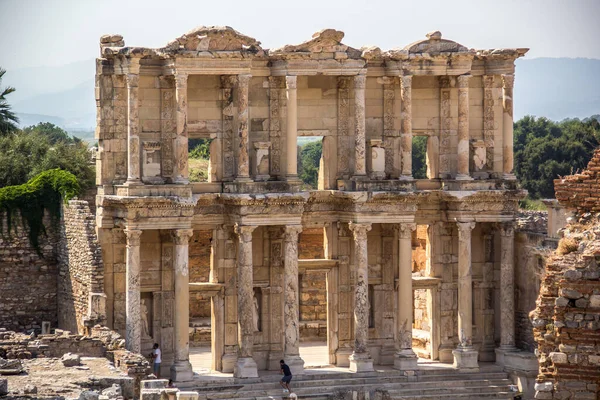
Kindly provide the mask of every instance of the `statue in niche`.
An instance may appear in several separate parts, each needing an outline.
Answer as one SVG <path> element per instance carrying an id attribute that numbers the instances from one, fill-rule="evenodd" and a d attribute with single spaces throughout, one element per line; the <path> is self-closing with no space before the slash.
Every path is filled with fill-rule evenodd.
<path id="1" fill-rule="evenodd" d="M 257 332 L 259 331 L 259 303 L 256 294 L 253 298 L 254 307 L 253 310 L 253 321 L 254 331 Z"/>
<path id="2" fill-rule="evenodd" d="M 151 337 L 150 325 L 149 320 L 150 319 L 148 306 L 147 305 L 147 301 L 149 300 L 143 299 L 142 298 L 141 305 L 141 310 L 142 332 L 142 337 L 146 338 Z"/>

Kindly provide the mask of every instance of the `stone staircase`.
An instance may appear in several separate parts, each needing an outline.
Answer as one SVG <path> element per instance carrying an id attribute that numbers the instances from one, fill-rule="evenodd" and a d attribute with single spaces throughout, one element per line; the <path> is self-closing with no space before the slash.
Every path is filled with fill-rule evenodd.
<path id="1" fill-rule="evenodd" d="M 475 373 L 460 373 L 451 369 L 418 370 L 414 376 L 407 376 L 395 370 L 354 374 L 346 372 L 317 372 L 313 370 L 302 376 L 295 376 L 292 382 L 292 390 L 299 399 L 327 400 L 334 396 L 339 399 L 356 398 L 391 400 L 412 399 L 431 400 L 472 399 L 513 399 L 516 393 L 510 391 L 511 383 L 506 373 L 498 366 Z M 198 378 L 194 381 L 177 386 L 182 390 L 199 392 L 199 399 L 213 400 L 222 399 L 257 400 L 274 400 L 287 399 L 279 385 L 280 375 L 270 374 L 253 379 L 214 379 Z M 370 392 L 369 396 L 352 396 L 352 392 Z"/>

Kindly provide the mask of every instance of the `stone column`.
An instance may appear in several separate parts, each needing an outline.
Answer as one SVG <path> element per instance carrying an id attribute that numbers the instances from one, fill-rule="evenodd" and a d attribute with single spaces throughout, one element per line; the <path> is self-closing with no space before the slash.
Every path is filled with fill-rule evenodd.
<path id="1" fill-rule="evenodd" d="M 356 275 L 355 290 L 354 323 L 355 343 L 353 352 L 349 358 L 350 362 L 350 371 L 355 372 L 360 372 L 373 371 L 373 362 L 368 349 L 368 341 L 369 313 L 370 309 L 368 295 L 368 263 L 367 240 L 367 232 L 371 230 L 371 224 L 359 224 L 350 222 L 349 227 L 353 233 L 355 244 L 355 259 Z"/>
<path id="2" fill-rule="evenodd" d="M 286 76 L 287 115 L 287 136 L 286 141 L 287 165 L 286 180 L 294 182 L 299 180 L 297 173 L 297 102 L 297 76 Z"/>
<path id="3" fill-rule="evenodd" d="M 472 179 L 469 173 L 469 105 L 469 85 L 470 75 L 462 75 L 457 78 L 458 88 L 458 156 L 457 154 L 458 172 L 456 178 L 458 180 L 470 180 Z"/>
<path id="4" fill-rule="evenodd" d="M 415 370 L 417 367 L 417 357 L 412 348 L 413 303 L 412 274 L 412 233 L 416 228 L 416 224 L 412 223 L 404 223 L 399 225 L 398 233 L 399 237 L 399 263 L 398 286 L 397 334 L 396 347 L 396 353 L 394 361 L 394 368 L 401 370 Z"/>
<path id="5" fill-rule="evenodd" d="M 174 183 L 179 184 L 188 184 L 188 142 L 187 119 L 187 87 L 188 73 L 177 72 L 175 76 L 176 88 L 176 100 L 177 104 L 176 113 L 176 135 L 173 148 L 174 152 L 174 166 L 173 170 L 174 178 Z"/>
<path id="6" fill-rule="evenodd" d="M 501 246 L 501 264 L 500 287 L 500 334 L 501 332 L 500 348 L 496 349 L 497 363 L 504 365 L 504 353 L 516 350 L 515 343 L 515 337 L 514 278 L 514 223 L 513 221 L 500 224 Z"/>
<path id="7" fill-rule="evenodd" d="M 237 174 L 235 180 L 239 182 L 246 182 L 250 181 L 249 170 L 249 136 L 248 113 L 248 107 L 249 85 L 251 75 L 247 74 L 242 74 L 238 76 L 238 93 L 237 100 L 238 122 L 239 149 L 238 156 Z"/>
<path id="8" fill-rule="evenodd" d="M 284 314 L 285 338 L 284 359 L 291 369 L 294 375 L 302 373 L 304 368 L 304 362 L 299 354 L 299 301 L 298 278 L 298 235 L 302 231 L 302 227 L 298 225 L 285 225 L 284 244 Z"/>
<path id="9" fill-rule="evenodd" d="M 472 310 L 472 276 L 471 253 L 471 236 L 472 230 L 475 226 L 475 222 L 457 222 L 459 238 L 458 243 L 458 324 L 459 344 L 457 349 L 453 350 L 454 360 L 454 367 L 462 371 L 474 371 L 478 370 L 478 352 L 472 348 L 472 325 L 473 321 Z"/>
<path id="10" fill-rule="evenodd" d="M 413 179 L 412 174 L 412 104 L 412 96 L 411 91 L 412 79 L 411 75 L 401 76 L 401 157 L 401 174 L 400 179 L 407 180 Z"/>
<path id="11" fill-rule="evenodd" d="M 366 75 L 358 75 L 354 77 L 354 103 L 355 135 L 355 157 L 354 178 L 362 178 L 366 177 L 366 150 L 365 137 L 366 133 L 365 122 L 365 95 Z"/>
<path id="12" fill-rule="evenodd" d="M 187 381 L 192 380 L 193 376 L 192 366 L 189 361 L 189 240 L 193 234 L 193 229 L 177 229 L 172 231 L 174 247 L 174 261 L 175 303 L 176 312 L 174 318 L 174 333 L 175 341 L 174 362 L 170 369 L 171 377 L 174 381 Z"/>
<path id="13" fill-rule="evenodd" d="M 236 225 L 234 230 L 238 236 L 237 277 L 237 303 L 238 325 L 238 343 L 239 347 L 238 356 L 234 369 L 234 376 L 238 378 L 243 378 L 258 377 L 257 365 L 253 358 L 254 334 L 254 325 L 253 321 L 254 309 L 252 243 L 252 233 L 256 227 Z"/>
<path id="14" fill-rule="evenodd" d="M 141 307 L 140 284 L 140 239 L 142 230 L 126 229 L 124 231 L 127 240 L 126 249 L 126 348 L 131 351 L 137 353 L 141 353 Z"/>
<path id="15" fill-rule="evenodd" d="M 127 131 L 128 159 L 128 173 L 126 185 L 138 185 L 142 184 L 141 180 L 140 153 L 140 141 L 139 137 L 140 129 L 138 95 L 139 91 L 138 87 L 139 81 L 139 59 L 130 59 L 128 67 L 128 72 L 126 76 L 127 90 L 127 99 L 128 121 Z"/>
<path id="16" fill-rule="evenodd" d="M 513 172 L 513 97 L 514 75 L 510 74 L 502 75 L 503 103 L 503 179 L 517 179 Z"/>

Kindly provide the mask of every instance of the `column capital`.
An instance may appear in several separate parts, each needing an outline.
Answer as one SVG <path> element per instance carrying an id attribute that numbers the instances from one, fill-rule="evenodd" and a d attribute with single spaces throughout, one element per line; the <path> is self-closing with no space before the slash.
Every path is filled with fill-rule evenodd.
<path id="1" fill-rule="evenodd" d="M 357 89 L 364 89 L 366 85 L 366 76 L 364 75 L 358 75 L 354 76 L 354 87 Z"/>
<path id="2" fill-rule="evenodd" d="M 133 246 L 140 246 L 140 240 L 142 232 L 142 230 L 140 230 L 127 228 L 122 231 L 125 233 L 127 241 L 127 245 L 128 247 Z"/>
<path id="3" fill-rule="evenodd" d="M 405 75 L 400 77 L 402 88 L 410 88 L 412 85 L 412 75 Z"/>
<path id="4" fill-rule="evenodd" d="M 286 225 L 284 228 L 284 240 L 286 241 L 297 242 L 299 234 L 302 232 L 302 226 L 300 225 Z"/>
<path id="5" fill-rule="evenodd" d="M 471 77 L 470 73 L 465 75 L 461 75 L 457 77 L 457 80 L 458 88 L 465 89 L 469 87 L 469 81 Z"/>
<path id="6" fill-rule="evenodd" d="M 251 74 L 239 74 L 237 77 L 237 83 L 238 87 L 241 87 L 246 88 L 249 86 L 249 82 L 252 76 Z"/>
<path id="7" fill-rule="evenodd" d="M 127 73 L 126 76 L 126 83 L 128 88 L 138 87 L 139 85 L 139 74 L 135 73 Z"/>
<path id="8" fill-rule="evenodd" d="M 416 223 L 400 223 L 395 227 L 398 231 L 399 235 L 399 237 L 403 239 L 407 239 L 412 238 L 412 232 L 415 231 L 417 226 Z"/>
<path id="9" fill-rule="evenodd" d="M 138 57 L 130 57 L 129 59 L 128 57 L 126 64 L 127 74 L 139 75 L 140 67 L 140 58 Z"/>
<path id="10" fill-rule="evenodd" d="M 237 81 L 237 76 L 235 75 L 220 75 L 220 77 L 221 87 L 226 89 L 234 87 Z"/>
<path id="11" fill-rule="evenodd" d="M 484 88 L 492 88 L 494 84 L 495 78 L 495 76 L 493 75 L 483 75 L 483 82 Z"/>
<path id="12" fill-rule="evenodd" d="M 501 75 L 502 79 L 502 82 L 503 88 L 511 88 L 511 90 L 514 86 L 514 74 L 503 74 Z"/>
<path id="13" fill-rule="evenodd" d="M 234 228 L 235 232 L 238 236 L 240 242 L 243 242 L 248 243 L 252 241 L 252 235 L 253 231 L 258 227 L 256 226 L 252 226 L 236 224 Z"/>
<path id="14" fill-rule="evenodd" d="M 347 76 L 338 76 L 337 81 L 338 90 L 339 89 L 349 89 L 350 83 L 350 78 Z"/>
<path id="15" fill-rule="evenodd" d="M 179 89 L 183 89 L 187 87 L 188 76 L 188 72 L 181 72 L 177 71 L 174 76 L 175 78 L 176 88 Z"/>
<path id="16" fill-rule="evenodd" d="M 296 89 L 297 87 L 297 76 L 287 76 L 285 77 L 286 87 L 288 89 Z"/>
<path id="17" fill-rule="evenodd" d="M 355 240 L 357 240 L 361 239 L 366 240 L 367 236 L 367 232 L 371 231 L 372 225 L 371 223 L 358 223 L 350 222 L 349 225 L 349 229 L 353 232 Z"/>
<path id="18" fill-rule="evenodd" d="M 514 235 L 515 224 L 514 220 L 509 222 L 504 222 L 498 223 L 498 225 L 501 236 L 506 237 L 513 237 Z"/>
<path id="19" fill-rule="evenodd" d="M 171 232 L 173 239 L 174 244 L 177 245 L 186 245 L 188 244 L 190 239 L 193 235 L 193 229 L 175 229 L 171 231 Z"/>
<path id="20" fill-rule="evenodd" d="M 474 229 L 476 225 L 477 224 L 473 221 L 469 222 L 462 222 L 456 221 L 459 233 L 459 237 L 470 237 L 472 229 Z"/>
<path id="21" fill-rule="evenodd" d="M 393 76 L 384 76 L 379 79 L 378 78 L 378 83 L 379 83 L 385 86 L 388 85 L 395 85 L 397 81 L 397 78 Z"/>

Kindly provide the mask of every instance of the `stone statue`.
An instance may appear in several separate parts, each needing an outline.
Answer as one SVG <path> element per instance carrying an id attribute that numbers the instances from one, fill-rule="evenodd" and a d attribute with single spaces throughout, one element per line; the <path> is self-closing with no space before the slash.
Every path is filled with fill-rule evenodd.
<path id="1" fill-rule="evenodd" d="M 141 300 L 141 308 L 142 332 L 142 336 L 145 337 L 151 337 L 150 333 L 149 324 L 149 314 L 147 305 L 145 300 Z"/>
<path id="2" fill-rule="evenodd" d="M 253 322 L 254 330 L 255 332 L 259 331 L 259 308 L 258 299 L 255 295 L 253 299 L 254 304 L 253 315 Z"/>

